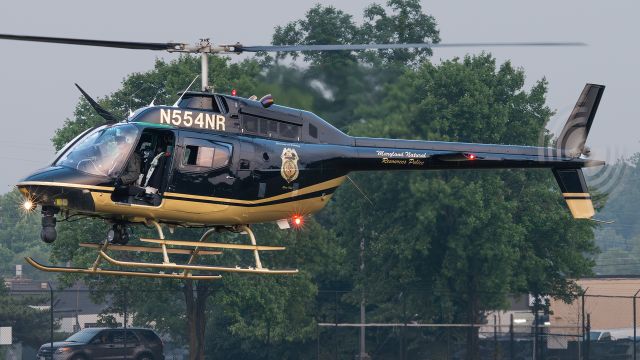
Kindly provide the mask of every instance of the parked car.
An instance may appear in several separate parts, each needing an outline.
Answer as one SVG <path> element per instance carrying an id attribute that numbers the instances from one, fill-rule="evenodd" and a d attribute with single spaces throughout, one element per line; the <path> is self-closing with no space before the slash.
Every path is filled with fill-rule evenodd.
<path id="1" fill-rule="evenodd" d="M 37 360 L 111 360 L 120 359 L 143 360 L 164 360 L 163 347 L 162 341 L 153 330 L 140 328 L 90 328 L 86 328 L 74 334 L 64 341 L 60 342 L 48 343 L 43 344 L 38 351 Z"/>

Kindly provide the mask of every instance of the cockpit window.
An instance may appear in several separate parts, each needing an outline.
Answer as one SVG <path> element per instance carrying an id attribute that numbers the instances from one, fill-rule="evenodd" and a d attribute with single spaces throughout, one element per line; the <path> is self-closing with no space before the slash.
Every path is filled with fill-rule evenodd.
<path id="1" fill-rule="evenodd" d="M 81 139 L 68 150 L 56 163 L 56 165 L 69 167 L 84 172 L 95 175 L 112 177 L 116 177 L 126 162 L 131 151 L 135 144 L 139 131 L 136 127 L 130 124 L 125 124 L 106 128 L 102 127 L 94 130 Z"/>

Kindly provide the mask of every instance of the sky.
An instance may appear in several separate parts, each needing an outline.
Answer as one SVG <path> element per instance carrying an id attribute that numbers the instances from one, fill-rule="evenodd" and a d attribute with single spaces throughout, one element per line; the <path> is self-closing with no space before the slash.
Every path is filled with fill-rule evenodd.
<path id="1" fill-rule="evenodd" d="M 588 142 L 594 157 L 610 161 L 640 151 L 640 135 L 635 106 L 639 76 L 636 67 L 639 53 L 636 36 L 640 33 L 640 24 L 636 18 L 640 10 L 640 2 L 630 0 L 604 1 L 580 0 L 523 2 L 506 0 L 465 1 L 422 1 L 423 10 L 436 18 L 443 42 L 528 41 L 579 41 L 587 43 L 586 47 L 558 48 L 511 48 L 487 49 L 501 62 L 509 60 L 527 73 L 527 88 L 544 76 L 549 82 L 548 105 L 557 112 L 547 128 L 558 134 L 586 82 L 607 85 Z M 160 52 L 21 42 L 0 40 L 0 106 L 1 112 L 0 194 L 8 191 L 20 178 L 45 165 L 52 158 L 53 150 L 50 139 L 67 118 L 71 118 L 80 95 L 73 85 L 76 81 L 95 97 L 103 97 L 118 89 L 123 79 L 129 74 L 151 69 L 156 58 L 172 59 L 177 56 Z M 113 40 L 156 42 L 172 41 L 193 43 L 202 38 L 209 38 L 215 43 L 269 44 L 275 26 L 301 18 L 318 0 L 256 1 L 131 1 L 113 0 L 100 2 L 73 0 L 44 1 L 22 0 L 1 3 L 0 8 L 0 33 Z M 350 13 L 359 21 L 363 9 L 374 0 L 321 1 Z M 433 60 L 438 61 L 482 51 L 478 49 L 435 49 Z"/>

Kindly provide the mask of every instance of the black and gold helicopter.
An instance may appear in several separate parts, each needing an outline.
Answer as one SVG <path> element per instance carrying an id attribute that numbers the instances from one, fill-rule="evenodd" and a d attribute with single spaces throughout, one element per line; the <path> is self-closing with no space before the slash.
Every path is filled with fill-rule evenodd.
<path id="1" fill-rule="evenodd" d="M 285 249 L 281 247 L 258 245 L 249 225 L 276 221 L 281 228 L 299 225 L 305 216 L 320 211 L 352 171 L 391 171 L 453 169 L 551 168 L 574 218 L 592 218 L 594 210 L 581 168 L 603 165 L 603 161 L 589 160 L 585 142 L 605 86 L 587 84 L 553 148 L 432 141 L 384 139 L 348 136 L 312 112 L 275 105 L 270 95 L 260 99 L 213 93 L 208 84 L 208 54 L 286 51 L 350 51 L 372 49 L 422 48 L 461 46 L 517 46 L 576 45 L 572 43 L 400 44 L 250 46 L 236 45 L 212 45 L 207 39 L 193 45 L 179 43 L 146 43 L 9 35 L 0 35 L 2 39 L 122 48 L 198 53 L 202 56 L 202 92 L 184 91 L 173 106 L 150 106 L 139 109 L 123 120 L 103 108 L 78 86 L 86 99 L 105 120 L 104 125 L 86 130 L 58 152 L 53 162 L 23 179 L 17 185 L 25 200 L 25 209 L 42 208 L 42 240 L 48 243 L 55 241 L 57 217 L 83 215 L 105 219 L 113 225 L 103 244 L 82 242 L 81 246 L 96 248 L 99 254 L 91 267 L 81 268 L 45 266 L 28 257 L 29 264 L 43 271 L 188 279 L 217 279 L 222 271 L 268 274 L 292 274 L 298 270 L 273 270 L 262 266 L 258 252 Z M 219 253 L 209 249 L 235 249 L 253 251 L 255 267 L 225 267 L 194 264 L 198 256 Z M 166 240 L 162 226 L 172 229 L 179 226 L 200 226 L 209 228 L 199 241 Z M 139 239 L 154 246 L 128 246 L 130 224 L 142 224 L 155 226 L 159 239 Z M 161 252 L 163 259 L 161 263 L 121 261 L 107 254 L 111 251 Z M 205 241 L 219 229 L 248 234 L 251 244 L 212 243 Z M 172 254 L 189 255 L 186 264 L 176 264 L 169 259 Z M 125 271 L 123 267 L 152 269 L 156 271 Z M 113 266 L 104 269 L 100 265 L 105 261 Z"/>

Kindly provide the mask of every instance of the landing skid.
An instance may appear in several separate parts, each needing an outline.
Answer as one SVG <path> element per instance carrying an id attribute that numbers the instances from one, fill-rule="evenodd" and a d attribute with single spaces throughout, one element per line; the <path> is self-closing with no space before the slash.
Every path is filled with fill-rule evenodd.
<path id="1" fill-rule="evenodd" d="M 126 271 L 99 269 L 101 268 L 94 269 L 65 267 L 47 266 L 39 263 L 30 257 L 26 257 L 25 260 L 36 269 L 47 272 L 72 273 L 78 273 L 94 275 L 105 275 L 128 276 L 138 277 L 159 278 L 187 279 L 192 280 L 211 280 L 220 279 L 222 275 L 197 275 L 187 274 L 186 276 L 183 274 L 170 274 L 147 272 Z"/>
<path id="2" fill-rule="evenodd" d="M 27 262 L 39 270 L 49 272 L 91 274 L 89 275 L 106 275 L 193 280 L 213 280 L 223 277 L 218 274 L 209 274 L 224 272 L 261 274 L 298 274 L 298 269 L 275 270 L 263 267 L 259 255 L 259 251 L 269 251 L 284 250 L 286 247 L 274 246 L 260 246 L 256 244 L 255 236 L 248 226 L 241 226 L 236 229 L 250 236 L 251 244 L 208 243 L 204 241 L 216 230 L 212 229 L 205 232 L 198 241 L 165 240 L 163 231 L 159 223 L 151 221 L 158 232 L 160 239 L 139 239 L 143 242 L 160 245 L 158 246 L 146 246 L 114 245 L 106 241 L 102 244 L 90 243 L 81 243 L 80 246 L 97 249 L 99 254 L 91 267 L 83 268 L 48 266 L 41 264 L 29 257 L 25 258 Z M 222 253 L 221 251 L 207 250 L 201 248 L 210 248 L 240 250 L 248 250 L 254 253 L 255 267 L 232 267 L 201 265 L 194 264 L 197 257 L 203 255 L 217 255 Z M 118 260 L 107 254 L 108 250 L 153 253 L 161 253 L 163 257 L 163 263 L 158 263 L 124 261 Z M 99 267 L 103 260 L 111 265 L 119 267 L 156 269 L 160 272 L 132 271 L 112 269 L 103 269 Z M 177 264 L 170 261 L 169 254 L 190 255 L 187 264 Z M 193 271 L 202 271 L 208 273 L 193 275 Z M 167 246 L 180 246 L 188 248 L 171 248 Z M 167 270 L 172 272 L 167 274 L 161 270 Z"/>

